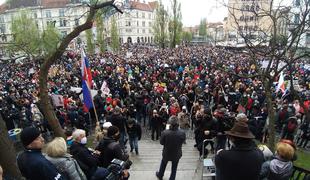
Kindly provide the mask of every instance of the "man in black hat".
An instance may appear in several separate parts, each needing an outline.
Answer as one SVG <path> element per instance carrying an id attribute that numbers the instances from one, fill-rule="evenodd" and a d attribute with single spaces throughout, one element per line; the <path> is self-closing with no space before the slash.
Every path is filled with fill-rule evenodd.
<path id="1" fill-rule="evenodd" d="M 216 174 L 217 180 L 258 180 L 262 164 L 264 161 L 264 157 L 262 152 L 258 149 L 253 141 L 255 137 L 250 131 L 248 126 L 246 122 L 242 121 L 237 121 L 231 130 L 225 132 L 228 136 L 233 145 L 230 150 L 219 150 L 215 158 Z"/>
<path id="2" fill-rule="evenodd" d="M 169 130 L 165 130 L 162 134 L 160 141 L 160 144 L 164 146 L 163 148 L 162 159 L 159 171 L 157 172 L 156 173 L 157 178 L 161 180 L 162 180 L 168 161 L 172 162 L 171 170 L 171 174 L 169 180 L 175 180 L 178 163 L 182 155 L 182 145 L 185 141 L 186 140 L 186 136 L 184 131 L 179 130 L 179 126 L 177 117 L 176 116 L 172 116 L 169 120 L 169 124 L 170 126 Z"/>
<path id="3" fill-rule="evenodd" d="M 18 166 L 22 174 L 26 179 L 33 180 L 61 180 L 65 179 L 57 170 L 52 163 L 51 163 L 42 155 L 41 150 L 44 145 L 44 140 L 39 130 L 33 127 L 26 127 L 21 133 L 20 138 L 22 143 L 25 148 L 25 151 L 19 155 L 18 154 L 17 160 Z"/>

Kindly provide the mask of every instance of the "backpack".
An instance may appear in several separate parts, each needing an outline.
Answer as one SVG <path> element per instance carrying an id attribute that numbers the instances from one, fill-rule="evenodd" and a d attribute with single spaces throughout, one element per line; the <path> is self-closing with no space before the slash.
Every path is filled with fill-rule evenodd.
<path id="1" fill-rule="evenodd" d="M 287 130 L 288 128 L 288 132 L 294 132 L 297 127 L 297 124 L 295 122 L 291 121 L 289 121 L 288 123 Z"/>

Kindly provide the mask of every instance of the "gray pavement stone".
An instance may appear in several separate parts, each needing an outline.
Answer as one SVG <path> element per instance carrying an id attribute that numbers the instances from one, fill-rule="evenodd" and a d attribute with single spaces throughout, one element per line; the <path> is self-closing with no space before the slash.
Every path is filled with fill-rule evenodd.
<path id="1" fill-rule="evenodd" d="M 159 168 L 162 155 L 162 150 L 163 146 L 159 144 L 159 141 L 153 141 L 143 137 L 143 140 L 139 141 L 139 151 L 140 155 L 135 155 L 135 153 L 130 153 L 130 159 L 134 162 L 130 170 L 131 175 L 130 179 L 135 180 L 157 180 L 155 173 Z M 199 159 L 199 154 L 197 150 L 193 146 L 195 141 L 191 138 L 187 139 L 187 144 L 183 144 L 182 151 L 183 155 L 179 162 L 176 180 L 201 180 L 201 162 Z M 168 163 L 165 173 L 164 180 L 168 180 L 170 175 L 171 163 Z"/>

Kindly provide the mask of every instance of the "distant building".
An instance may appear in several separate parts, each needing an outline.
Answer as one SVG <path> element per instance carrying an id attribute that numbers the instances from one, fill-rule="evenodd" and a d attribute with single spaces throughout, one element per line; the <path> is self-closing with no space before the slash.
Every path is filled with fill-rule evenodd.
<path id="1" fill-rule="evenodd" d="M 207 26 L 207 35 L 213 42 L 215 46 L 217 42 L 222 41 L 226 38 L 224 36 L 224 32 L 223 23 L 221 22 L 218 22 L 214 23 L 208 23 Z"/>
<path id="2" fill-rule="evenodd" d="M 156 15 L 155 10 L 157 6 L 157 1 L 151 2 L 145 3 L 147 2 L 141 2 L 138 0 L 129 1 L 129 7 L 125 11 L 125 13 L 121 14 L 115 14 L 109 18 L 106 22 L 106 33 L 109 38 L 110 34 L 110 30 L 112 17 L 114 17 L 116 20 L 119 32 L 120 40 L 121 43 L 154 43 L 154 36 L 153 29 Z"/>
<path id="3" fill-rule="evenodd" d="M 10 3 L 6 3 L 0 6 L 0 36 L 3 38 L 0 38 L 0 42 L 7 42 L 12 39 L 11 28 L 12 19 L 20 12 L 20 9 L 25 9 L 31 13 L 31 17 L 35 19 L 37 26 L 40 31 L 44 31 L 47 27 L 48 23 L 54 25 L 59 31 L 62 36 L 64 36 L 71 32 L 75 27 L 85 22 L 87 16 L 81 16 L 89 9 L 86 5 L 81 3 L 79 0 L 19 0 L 17 1 L 13 1 Z M 76 40 L 70 44 L 72 49 L 76 46 L 77 40 Z M 82 33 L 80 37 L 84 40 L 84 33 Z"/>
<path id="4" fill-rule="evenodd" d="M 225 25 L 226 39 L 228 41 L 239 41 L 243 39 L 240 34 L 244 35 L 248 38 L 254 40 L 258 38 L 265 39 L 265 34 L 270 34 L 270 30 L 271 22 L 269 18 L 265 16 L 259 16 L 264 12 L 270 11 L 270 0 L 228 0 L 228 13 L 227 21 Z"/>
<path id="5" fill-rule="evenodd" d="M 291 11 L 291 14 L 293 14 L 290 21 L 291 22 L 288 26 L 289 33 L 291 33 L 298 24 L 301 23 L 301 19 L 305 17 L 303 17 L 304 15 L 302 14 L 306 12 L 304 11 L 309 11 L 310 5 L 310 0 L 307 1 L 303 0 L 291 0 L 293 4 Z M 305 21 L 307 22 L 306 25 L 305 29 L 306 29 L 305 33 L 302 34 L 299 44 L 299 47 L 306 47 L 310 48 L 310 13 L 308 12 L 307 16 Z"/>
<path id="6" fill-rule="evenodd" d="M 24 9 L 30 12 L 32 17 L 34 18 L 38 27 L 41 32 L 45 30 L 48 24 L 54 25 L 63 37 L 71 32 L 72 32 L 75 27 L 85 22 L 87 15 L 85 14 L 90 8 L 81 0 L 17 0 L 10 3 L 6 3 L 0 6 L 0 43 L 5 43 L 12 40 L 11 25 L 13 17 L 19 13 L 20 9 Z M 139 42 L 143 43 L 145 42 L 150 43 L 154 42 L 153 26 L 155 19 L 155 10 L 157 5 L 156 1 L 147 3 L 136 0 L 134 1 L 127 1 L 125 12 L 122 14 L 116 12 L 113 16 L 117 18 L 117 22 L 121 43 L 130 42 L 134 43 Z M 69 48 L 76 48 L 79 43 L 86 42 L 86 35 L 84 31 L 79 35 L 80 36 L 70 43 Z M 102 20 L 106 22 L 104 35 L 108 37 L 110 33 L 109 34 L 111 15 Z M 94 24 L 93 31 L 93 36 L 96 41 L 96 24 Z"/>

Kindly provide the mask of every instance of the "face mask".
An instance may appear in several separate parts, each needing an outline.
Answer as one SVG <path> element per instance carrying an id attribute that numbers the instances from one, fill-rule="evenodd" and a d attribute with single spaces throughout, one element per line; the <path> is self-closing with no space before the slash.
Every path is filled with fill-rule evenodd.
<path id="1" fill-rule="evenodd" d="M 83 137 L 80 142 L 80 143 L 84 145 L 87 144 L 87 137 Z"/>

